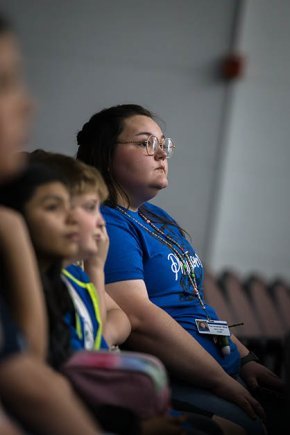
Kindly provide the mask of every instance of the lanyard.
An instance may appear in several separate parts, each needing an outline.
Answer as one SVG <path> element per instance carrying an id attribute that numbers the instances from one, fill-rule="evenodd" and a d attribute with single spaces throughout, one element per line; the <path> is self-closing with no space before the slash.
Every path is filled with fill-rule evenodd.
<path id="1" fill-rule="evenodd" d="M 207 320 L 210 320 L 210 317 L 208 313 L 205 305 L 199 292 L 196 280 L 194 269 L 189 256 L 189 252 L 182 247 L 179 243 L 159 228 L 149 219 L 142 212 L 138 212 L 139 216 L 155 231 L 153 231 L 121 207 L 117 205 L 116 208 L 123 214 L 128 217 L 135 222 L 140 226 L 147 232 L 152 236 L 158 239 L 161 243 L 165 245 L 174 253 L 181 263 L 184 272 L 188 277 L 192 287 L 195 295 L 198 299 L 201 306 L 206 316 Z"/>

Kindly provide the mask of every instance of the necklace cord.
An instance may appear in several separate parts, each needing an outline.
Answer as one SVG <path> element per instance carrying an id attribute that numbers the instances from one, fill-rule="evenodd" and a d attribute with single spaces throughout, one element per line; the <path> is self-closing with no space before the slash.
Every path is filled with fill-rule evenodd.
<path id="1" fill-rule="evenodd" d="M 139 210 L 138 215 L 155 231 L 152 231 L 145 225 L 134 217 L 129 214 L 126 210 L 117 205 L 116 208 L 123 214 L 135 222 L 140 226 L 147 232 L 157 239 L 163 244 L 167 246 L 176 256 L 182 264 L 183 272 L 187 275 L 195 295 L 198 299 L 201 306 L 205 313 L 207 320 L 211 320 L 201 296 L 197 284 L 194 269 L 191 263 L 191 260 L 189 256 L 189 252 L 186 250 L 175 240 L 172 237 L 165 233 L 159 228 L 145 215 Z"/>

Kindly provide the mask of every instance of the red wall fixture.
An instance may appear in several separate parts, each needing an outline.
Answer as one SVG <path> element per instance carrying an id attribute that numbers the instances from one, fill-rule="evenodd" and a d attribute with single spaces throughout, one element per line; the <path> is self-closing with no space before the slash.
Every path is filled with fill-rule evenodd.
<path id="1" fill-rule="evenodd" d="M 240 79 L 244 76 L 246 60 L 244 55 L 237 53 L 231 53 L 224 57 L 222 61 L 221 66 L 221 72 L 223 79 L 228 80 L 235 80 Z"/>

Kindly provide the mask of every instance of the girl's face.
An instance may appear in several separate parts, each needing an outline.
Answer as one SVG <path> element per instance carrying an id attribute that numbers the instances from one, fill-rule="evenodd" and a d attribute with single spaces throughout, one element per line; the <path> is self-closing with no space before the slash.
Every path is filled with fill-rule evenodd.
<path id="1" fill-rule="evenodd" d="M 152 199 L 162 189 L 168 186 L 168 182 L 167 176 L 168 172 L 168 165 L 165 152 L 160 147 L 155 155 L 148 155 L 146 151 L 146 146 L 141 144 L 151 135 L 155 136 L 160 142 L 164 136 L 158 124 L 152 118 L 142 115 L 135 115 L 125 120 L 123 130 L 119 137 L 119 142 L 127 142 L 132 141 L 132 143 L 118 143 L 113 160 L 113 175 L 129 197 L 132 208 L 137 207 L 145 201 Z M 139 144 L 133 143 L 138 142 Z"/>
<path id="2" fill-rule="evenodd" d="M 79 246 L 78 259 L 85 259 L 92 255 L 96 255 L 98 251 L 98 243 L 97 243 L 101 236 L 101 230 L 105 223 L 102 215 L 100 211 L 100 200 L 98 194 L 94 192 L 91 192 L 73 196 L 72 201 L 74 219 L 78 223 L 79 233 Z"/>
<path id="3" fill-rule="evenodd" d="M 30 231 L 32 242 L 35 248 L 38 258 L 40 262 L 53 261 L 76 255 L 78 248 L 79 233 L 78 226 L 73 217 L 71 209 L 70 196 L 65 186 L 59 182 L 51 182 L 37 187 L 33 196 L 27 203 L 25 207 L 25 216 Z"/>
<path id="4" fill-rule="evenodd" d="M 22 75 L 20 54 L 15 40 L 12 34 L 8 33 L 0 35 L 0 180 L 14 175 L 22 167 L 24 156 L 20 153 L 27 139 L 32 105 L 31 101 L 27 94 L 23 81 Z"/>

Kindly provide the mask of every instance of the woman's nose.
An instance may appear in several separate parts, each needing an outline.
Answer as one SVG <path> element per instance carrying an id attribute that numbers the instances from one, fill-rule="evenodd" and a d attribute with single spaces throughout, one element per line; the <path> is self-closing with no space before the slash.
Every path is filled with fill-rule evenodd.
<path id="1" fill-rule="evenodd" d="M 154 158 L 157 160 L 161 159 L 163 160 L 167 158 L 167 155 L 165 151 L 164 152 L 163 144 L 162 146 L 159 142 L 159 145 L 154 155 Z"/>

